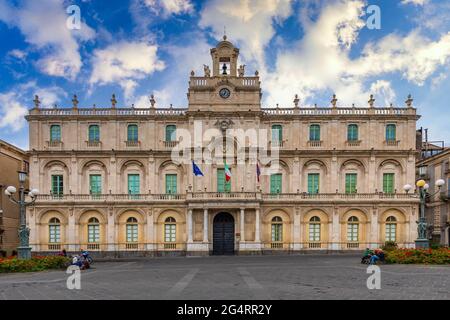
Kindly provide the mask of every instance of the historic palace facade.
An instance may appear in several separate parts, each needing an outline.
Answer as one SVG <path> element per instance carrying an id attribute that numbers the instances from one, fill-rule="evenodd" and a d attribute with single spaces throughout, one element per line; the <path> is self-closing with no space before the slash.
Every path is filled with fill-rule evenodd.
<path id="1" fill-rule="evenodd" d="M 352 250 L 380 246 L 386 241 L 395 241 L 401 246 L 413 246 L 417 236 L 418 200 L 403 191 L 403 185 L 415 183 L 416 138 L 416 123 L 418 116 L 409 97 L 405 107 L 376 108 L 372 97 L 365 107 L 338 107 L 334 96 L 330 107 L 303 108 L 296 95 L 292 108 L 261 108 L 261 88 L 257 71 L 254 76 L 245 76 L 245 66 L 237 66 L 239 51 L 225 38 L 211 51 L 212 67 L 204 66 L 204 76 L 196 76 L 192 71 L 189 83 L 187 108 L 155 108 L 155 97 L 150 98 L 148 109 L 117 108 L 114 95 L 109 108 L 79 108 L 76 96 L 71 108 L 44 109 L 39 107 L 39 98 L 35 98 L 35 106 L 26 117 L 30 130 L 30 186 L 41 191 L 35 206 L 28 208 L 27 216 L 30 229 L 30 241 L 34 251 L 77 250 L 81 248 L 93 251 L 144 254 L 186 253 L 195 254 L 261 253 L 278 251 L 337 250 Z"/>

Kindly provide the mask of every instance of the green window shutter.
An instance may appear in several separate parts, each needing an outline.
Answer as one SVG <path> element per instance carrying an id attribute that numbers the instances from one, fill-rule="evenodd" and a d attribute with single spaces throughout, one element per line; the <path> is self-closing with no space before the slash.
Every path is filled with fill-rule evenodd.
<path id="1" fill-rule="evenodd" d="M 127 131 L 128 129 L 128 137 L 127 135 L 128 141 L 134 142 L 137 142 L 138 140 L 138 126 L 134 124 L 130 125 L 129 124 Z"/>
<path id="2" fill-rule="evenodd" d="M 63 195 L 64 192 L 63 187 L 63 176 L 61 175 L 52 175 L 51 180 L 52 178 L 51 184 L 52 190 L 52 194 L 55 195 L 59 195 L 57 196 Z"/>
<path id="3" fill-rule="evenodd" d="M 54 142 L 55 141 L 61 141 L 61 129 L 60 125 L 51 125 L 50 130 L 50 141 Z"/>
<path id="4" fill-rule="evenodd" d="M 312 124 L 314 125 L 310 125 L 310 141 L 320 141 L 320 125 L 316 124 Z"/>
<path id="5" fill-rule="evenodd" d="M 129 243 L 138 242 L 138 225 L 136 224 L 127 224 L 126 227 L 126 234 L 127 242 Z"/>
<path id="6" fill-rule="evenodd" d="M 394 173 L 384 173 L 383 176 L 383 192 L 386 193 L 394 193 Z"/>
<path id="7" fill-rule="evenodd" d="M 140 194 L 140 178 L 139 174 L 129 174 L 128 177 L 128 193 L 133 195 Z"/>
<path id="8" fill-rule="evenodd" d="M 176 194 L 177 192 L 177 175 L 175 174 L 166 174 L 166 194 Z"/>
<path id="9" fill-rule="evenodd" d="M 227 192 L 231 192 L 231 181 L 227 182 L 226 183 L 225 174 L 225 170 L 223 169 L 217 169 L 217 192 L 222 192 L 220 193 Z"/>
<path id="10" fill-rule="evenodd" d="M 315 194 L 319 192 L 319 174 L 315 173 L 311 173 L 313 174 L 308 174 L 308 193 L 313 194 Z"/>
<path id="11" fill-rule="evenodd" d="M 96 195 L 101 194 L 102 190 L 102 186 L 101 175 L 90 175 L 90 193 L 94 195 Z"/>
<path id="12" fill-rule="evenodd" d="M 98 243 L 100 240 L 100 226 L 97 224 L 89 224 L 88 227 L 88 242 L 91 243 Z"/>
<path id="13" fill-rule="evenodd" d="M 282 191 L 282 174 L 272 174 L 270 177 L 270 192 L 273 194 L 281 193 Z"/>
<path id="14" fill-rule="evenodd" d="M 353 173 L 348 173 L 347 175 L 346 173 L 345 188 L 345 193 L 356 193 L 357 179 L 357 174 Z"/>
<path id="15" fill-rule="evenodd" d="M 354 141 L 358 140 L 358 126 L 355 124 L 351 124 L 349 125 L 348 126 L 348 133 L 347 140 L 350 141 Z"/>
<path id="16" fill-rule="evenodd" d="M 165 242 L 176 242 L 176 224 L 170 223 L 171 224 L 166 223 L 165 226 Z"/>
<path id="17" fill-rule="evenodd" d="M 388 124 L 386 127 L 386 140 L 389 141 L 395 141 L 396 139 L 396 125 L 394 124 Z"/>
<path id="18" fill-rule="evenodd" d="M 165 137 L 165 141 L 171 142 L 169 141 L 175 141 L 176 139 L 176 126 L 174 125 L 168 125 L 166 126 Z"/>
<path id="19" fill-rule="evenodd" d="M 99 127 L 98 125 L 90 125 L 89 128 L 89 141 L 91 142 L 98 141 L 100 140 L 100 136 Z"/>
<path id="20" fill-rule="evenodd" d="M 279 242 L 283 241 L 282 238 L 282 224 L 280 223 L 273 223 L 271 226 L 271 234 L 272 242 Z"/>
<path id="21" fill-rule="evenodd" d="M 49 242 L 52 243 L 60 243 L 60 225 L 58 224 L 50 224 L 49 227 Z"/>
<path id="22" fill-rule="evenodd" d="M 281 141 L 283 140 L 282 133 L 282 126 L 280 125 L 273 125 L 272 128 L 272 141 Z"/>

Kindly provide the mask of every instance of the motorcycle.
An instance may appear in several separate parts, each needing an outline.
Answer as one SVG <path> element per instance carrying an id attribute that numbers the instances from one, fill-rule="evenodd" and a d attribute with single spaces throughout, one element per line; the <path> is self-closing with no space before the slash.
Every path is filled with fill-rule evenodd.
<path id="1" fill-rule="evenodd" d="M 92 257 L 90 255 L 88 251 L 82 251 L 82 256 L 85 257 L 83 258 L 87 260 L 89 264 L 93 264 L 93 262 L 94 262 Z"/>

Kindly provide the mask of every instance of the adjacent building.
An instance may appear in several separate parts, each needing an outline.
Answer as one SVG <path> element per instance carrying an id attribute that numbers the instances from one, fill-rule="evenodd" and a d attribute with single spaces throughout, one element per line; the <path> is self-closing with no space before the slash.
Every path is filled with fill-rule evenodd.
<path id="1" fill-rule="evenodd" d="M 212 65 L 204 67 L 204 75 L 191 74 L 188 85 L 188 106 L 184 108 L 156 108 L 156 97 L 151 96 L 148 108 L 118 108 L 114 95 L 108 108 L 81 108 L 75 95 L 70 108 L 41 109 L 38 96 L 34 100 L 35 106 L 26 117 L 30 130 L 30 184 L 41 191 L 35 206 L 28 208 L 27 214 L 33 250 L 41 252 L 63 249 L 142 254 L 226 254 L 241 253 L 354 250 L 380 246 L 386 241 L 394 241 L 405 247 L 413 246 L 417 236 L 418 200 L 403 191 L 403 185 L 415 183 L 416 139 L 416 122 L 419 117 L 409 96 L 404 107 L 375 107 L 375 100 L 371 96 L 367 106 L 339 106 L 334 95 L 330 107 L 305 107 L 293 93 L 293 105 L 266 109 L 261 106 L 261 82 L 257 71 L 252 75 L 246 75 L 245 65 L 238 65 L 239 49 L 225 38 L 211 49 Z"/>
<path id="2" fill-rule="evenodd" d="M 19 209 L 18 205 L 11 202 L 4 193 L 4 189 L 9 186 L 14 186 L 19 190 L 18 171 L 28 171 L 29 164 L 28 160 L 28 156 L 26 152 L 4 141 L 0 140 L 0 256 L 10 255 L 17 247 L 19 243 L 18 237 L 19 217 Z M 28 187 L 28 182 L 26 182 L 26 187 Z"/>

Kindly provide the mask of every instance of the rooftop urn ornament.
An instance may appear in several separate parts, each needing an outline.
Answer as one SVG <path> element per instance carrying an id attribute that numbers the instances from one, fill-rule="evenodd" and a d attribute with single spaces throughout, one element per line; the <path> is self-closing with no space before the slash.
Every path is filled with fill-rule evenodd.
<path id="1" fill-rule="evenodd" d="M 190 74 L 192 77 L 196 75 L 195 74 L 194 69 L 193 71 L 192 69 Z"/>
<path id="2" fill-rule="evenodd" d="M 113 109 L 116 108 L 117 101 L 115 95 L 116 94 L 112 94 L 111 104 Z"/>
<path id="3" fill-rule="evenodd" d="M 259 75 L 259 71 L 257 69 L 255 72 L 255 76 L 258 76 Z"/>
<path id="4" fill-rule="evenodd" d="M 211 74 L 210 69 L 208 65 L 204 65 L 204 76 L 209 78 Z"/>
<path id="5" fill-rule="evenodd" d="M 413 99 L 412 98 L 411 94 L 409 94 L 406 101 L 405 102 L 408 108 L 411 108 L 412 106 Z"/>
<path id="6" fill-rule="evenodd" d="M 336 94 L 333 94 L 331 102 L 333 108 L 336 108 L 337 98 L 336 99 Z"/>
<path id="7" fill-rule="evenodd" d="M 375 98 L 374 100 L 373 94 L 371 94 L 368 101 L 370 108 L 373 108 L 374 106 Z"/>
<path id="8" fill-rule="evenodd" d="M 153 94 L 151 94 L 150 99 L 150 103 L 152 108 L 156 107 L 155 106 L 156 101 Z"/>
<path id="9" fill-rule="evenodd" d="M 39 109 L 40 101 L 38 95 L 35 95 L 35 99 L 33 100 L 35 107 L 35 109 Z"/>
<path id="10" fill-rule="evenodd" d="M 78 104 L 79 102 L 77 98 L 77 96 L 75 93 L 72 100 L 73 105 L 73 109 L 77 109 L 78 108 Z"/>
<path id="11" fill-rule="evenodd" d="M 297 95 L 296 93 L 293 101 L 296 108 L 299 107 L 299 101 L 300 101 L 298 97 L 298 93 Z"/>

